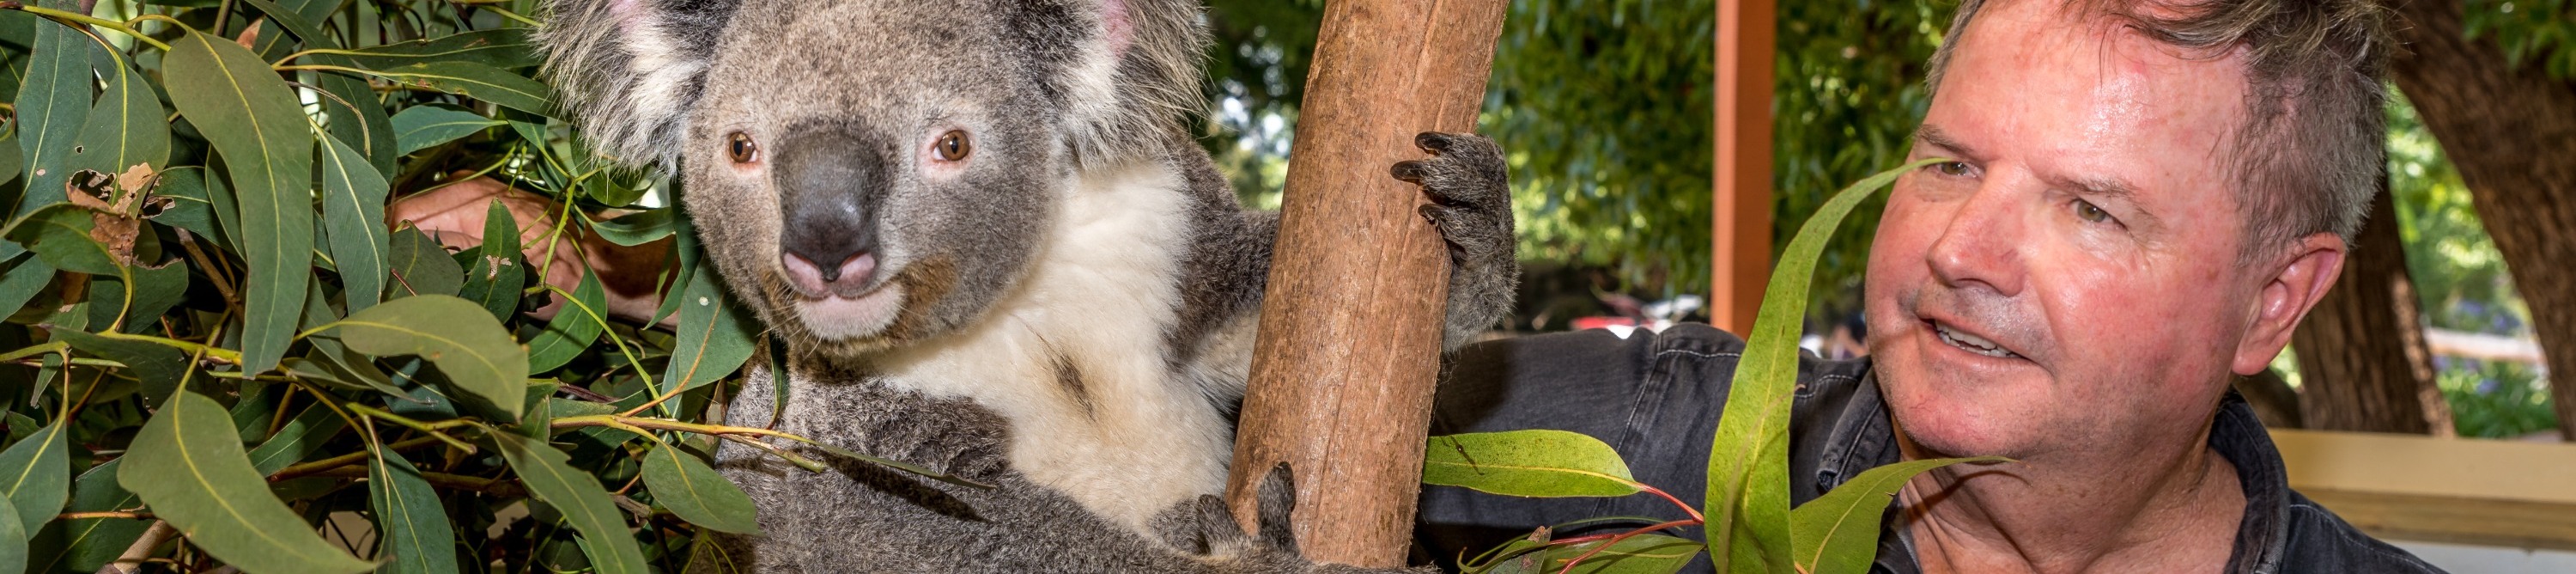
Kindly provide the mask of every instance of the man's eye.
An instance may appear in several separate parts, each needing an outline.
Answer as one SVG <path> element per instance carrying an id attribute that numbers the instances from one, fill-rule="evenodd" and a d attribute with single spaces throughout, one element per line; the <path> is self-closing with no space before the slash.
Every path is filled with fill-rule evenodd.
<path id="1" fill-rule="evenodd" d="M 2110 213 L 2087 201 L 2077 199 L 2074 204 L 2075 214 L 2084 221 L 2094 223 L 2105 223 L 2113 219 Z"/>
<path id="2" fill-rule="evenodd" d="M 1951 161 L 1953 162 L 1942 162 L 1934 164 L 1931 167 L 1939 173 L 1943 175 L 1958 177 L 1963 177 L 1969 175 L 1973 168 L 1964 162 Z"/>

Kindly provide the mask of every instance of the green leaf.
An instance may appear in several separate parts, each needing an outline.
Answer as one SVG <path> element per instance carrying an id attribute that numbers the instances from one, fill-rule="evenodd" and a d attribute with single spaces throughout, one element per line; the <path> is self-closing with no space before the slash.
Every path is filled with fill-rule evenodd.
<path id="1" fill-rule="evenodd" d="M 244 0 L 266 16 L 266 22 L 273 27 L 282 28 L 309 47 L 318 48 L 333 48 L 337 46 L 328 35 L 324 34 L 312 23 L 313 19 L 326 18 L 339 4 L 341 0 L 285 0 L 296 5 L 296 9 L 290 9 L 269 0 Z M 272 33 L 263 33 L 255 42 L 258 48 L 256 52 L 265 60 L 284 56 L 281 46 L 287 45 L 281 38 Z"/>
<path id="2" fill-rule="evenodd" d="M 421 295 L 392 300 L 353 314 L 325 328 L 336 329 L 342 342 L 358 352 L 376 356 L 416 355 L 433 363 L 450 383 L 468 395 L 479 398 L 515 419 L 522 412 L 527 360 L 525 351 L 491 315 L 473 302 L 445 295 Z"/>
<path id="3" fill-rule="evenodd" d="M 471 112 L 443 106 L 427 105 L 407 108 L 393 115 L 389 121 L 395 132 L 397 154 L 406 155 L 459 139 L 491 127 L 504 125 L 508 122 L 493 120 Z"/>
<path id="4" fill-rule="evenodd" d="M 0 520 L 0 572 L 21 572 L 25 571 L 29 556 L 29 530 L 22 527 L 20 523 L 13 521 Z M 22 514 L 11 503 L 4 499 L 0 499 L 0 510 L 5 510 L 12 514 Z"/>
<path id="5" fill-rule="evenodd" d="M 8 227 L 5 232 L 6 238 L 34 251 L 50 265 L 60 270 L 101 275 L 124 275 L 123 268 L 109 251 L 90 236 L 94 227 L 93 212 L 67 203 L 58 203 L 40 209 Z"/>
<path id="6" fill-rule="evenodd" d="M 378 554 L 378 560 L 390 560 L 376 571 L 381 574 L 441 574 L 458 572 L 454 535 L 449 518 L 436 494 L 414 466 L 391 449 L 375 448 L 369 470 L 370 501 L 384 547 Z"/>
<path id="7" fill-rule="evenodd" d="M 174 203 L 151 221 L 192 232 L 202 244 L 210 247 L 219 246 L 229 250 L 230 242 L 221 235 L 216 221 L 209 184 L 220 185 L 220 181 L 208 181 L 205 176 L 207 170 L 200 168 L 182 168 L 163 171 L 156 192 L 159 196 L 171 198 Z"/>
<path id="8" fill-rule="evenodd" d="M 224 409 L 210 399 L 189 391 L 177 395 L 138 431 L 117 475 L 119 484 L 140 497 L 157 517 L 169 523 L 199 548 L 229 564 L 251 573 L 353 573 L 367 570 L 373 565 L 348 555 L 317 534 L 314 528 L 269 492 L 266 480 L 249 464 Z"/>
<path id="9" fill-rule="evenodd" d="M 388 183 L 363 155 L 333 137 L 326 135 L 318 138 L 325 221 L 329 234 L 332 255 L 342 279 L 344 300 L 351 311 L 362 310 L 377 303 L 383 296 L 391 247 L 384 221 Z"/>
<path id="10" fill-rule="evenodd" d="M 0 309 L 22 309 L 50 283 L 57 270 L 39 256 L 22 254 L 14 264 L 9 265 L 4 273 L 0 273 Z"/>
<path id="11" fill-rule="evenodd" d="M 642 478 L 657 502 L 682 519 L 696 526 L 723 532 L 751 535 L 759 533 L 753 504 L 746 494 L 697 457 L 667 443 L 649 450 L 643 461 Z"/>
<path id="12" fill-rule="evenodd" d="M 674 232 L 676 207 L 641 211 L 605 221 L 592 222 L 591 227 L 600 237 L 616 245 L 632 247 L 644 244 L 670 236 Z"/>
<path id="13" fill-rule="evenodd" d="M 533 497 L 555 508 L 580 535 L 581 546 L 598 572 L 613 574 L 644 574 L 647 570 L 643 557 L 621 511 L 613 503 L 596 478 L 569 466 L 566 454 L 538 440 L 507 433 L 489 435 Z"/>
<path id="14" fill-rule="evenodd" d="M 552 116 L 554 106 L 549 96 L 550 88 L 532 79 L 479 63 L 452 60 L 416 63 L 381 71 L 400 83 L 416 87 L 470 97 L 532 114 Z"/>
<path id="15" fill-rule="evenodd" d="M 0 119 L 0 184 L 5 184 L 13 180 L 22 173 L 23 155 L 6 152 L 17 148 L 16 131 L 10 121 Z M 13 210 L 15 206 L 7 206 Z"/>
<path id="16" fill-rule="evenodd" d="M 57 421 L 24 440 L 19 441 L 0 453 L 0 494 L 5 494 L 11 508 L 17 509 L 21 545 L 25 534 L 35 532 L 59 513 L 69 496 L 70 466 L 67 453 L 69 445 L 63 422 Z M 14 572 L 4 564 L 0 563 L 0 572 Z M 20 558 L 23 565 L 23 550 Z"/>
<path id="17" fill-rule="evenodd" d="M 586 270 L 578 286 L 556 311 L 543 330 L 529 341 L 530 373 L 541 373 L 550 371 L 568 362 L 587 349 L 607 327 L 604 314 L 607 310 L 604 289 L 596 275 Z"/>
<path id="18" fill-rule="evenodd" d="M 27 176 L 22 198 L 11 213 L 19 217 L 45 206 L 65 201 L 64 188 L 72 169 L 67 161 L 92 107 L 93 58 L 101 50 L 93 39 L 74 28 L 49 21 L 36 22 L 33 49 L 26 77 L 13 102 L 18 142 Z M 31 3 L 48 8 L 79 10 L 68 0 L 50 0 Z M 16 248 L 10 248 L 0 256 L 17 254 Z"/>
<path id="19" fill-rule="evenodd" d="M 459 296 L 482 305 L 496 320 L 507 322 L 516 314 L 525 289 L 525 269 L 520 248 L 520 232 L 513 217 L 502 202 L 496 199 L 488 207 L 482 245 L 475 251 L 478 255 L 472 267 L 467 270 Z"/>
<path id="20" fill-rule="evenodd" d="M 299 102 L 284 82 L 258 57 L 230 41 L 191 31 L 175 41 L 162 69 L 174 104 L 226 160 L 242 224 L 235 232 L 248 271 L 243 282 L 243 368 L 248 373 L 273 369 L 288 347 L 309 280 L 314 230 L 310 191 L 313 143 Z"/>
<path id="21" fill-rule="evenodd" d="M 272 475 L 314 453 L 347 427 L 347 420 L 328 407 L 308 407 L 297 417 L 289 420 L 248 453 L 247 457 L 255 471 L 262 476 Z"/>
<path id="22" fill-rule="evenodd" d="M 664 386 L 663 392 L 673 388 L 691 388 L 711 382 L 735 371 L 748 362 L 753 347 L 750 329 L 736 318 L 737 310 L 713 274 L 701 271 L 693 274 L 678 309 L 677 343 L 662 378 L 656 382 Z"/>
<path id="23" fill-rule="evenodd" d="M 1605 541 L 1547 547 L 1543 550 L 1499 560 L 1487 572 L 1491 574 L 1540 573 L 1553 574 L 1566 571 L 1567 563 L 1580 558 L 1571 572 L 1593 574 L 1671 574 L 1688 565 L 1704 548 L 1701 544 L 1676 537 L 1653 534 L 1640 534 L 1613 542 Z"/>
<path id="24" fill-rule="evenodd" d="M 462 286 L 462 269 L 437 241 L 426 236 L 417 228 L 406 227 L 391 233 L 389 246 L 392 257 L 389 266 L 397 283 L 390 285 L 395 292 L 410 295 L 455 295 Z"/>
<path id="25" fill-rule="evenodd" d="M 33 572 L 54 572 L 64 570 L 79 572 L 95 572 L 119 556 L 149 527 L 149 519 L 97 518 L 65 520 L 48 525 L 44 531 L 55 536 L 45 544 L 35 545 Z M 140 506 L 142 500 L 116 483 L 123 458 L 109 460 L 85 472 L 74 482 L 69 512 L 97 512 L 120 511 Z"/>
<path id="26" fill-rule="evenodd" d="M 1616 497 L 1642 492 L 1623 460 L 1608 444 L 1587 435 L 1562 430 L 1526 430 L 1437 436 L 1428 438 L 1422 482 L 1426 484 L 1465 487 L 1488 493 L 1529 497 Z"/>
<path id="27" fill-rule="evenodd" d="M 117 361 L 127 366 L 119 376 L 139 380 L 148 406 L 157 406 L 176 389 L 179 380 L 187 376 L 190 368 L 187 356 L 174 348 L 145 340 L 89 334 L 76 329 L 50 328 L 50 336 L 67 343 L 76 351 L 100 358 Z"/>
<path id="28" fill-rule="evenodd" d="M 2002 457 L 1975 457 L 1907 461 L 1869 469 L 1829 492 L 1794 509 L 1790 514 L 1792 557 L 1799 572 L 1819 574 L 1862 573 L 1872 564 L 1882 529 L 1880 520 L 1896 492 L 1917 475 L 1939 468 L 1962 463 L 1994 463 L 2010 461 Z"/>
<path id="29" fill-rule="evenodd" d="M 1787 463 L 1788 441 L 1787 425 L 1796 382 L 1799 338 L 1815 263 L 1834 229 L 1853 208 L 1904 173 L 1944 159 L 1925 159 L 1873 175 L 1840 191 L 1811 217 L 1781 254 L 1762 299 L 1754 327 L 1740 361 L 1712 445 L 1704 512 L 1711 555 L 1723 572 L 1758 572 L 1787 566 L 1790 549 Z"/>
<path id="30" fill-rule="evenodd" d="M 109 83 L 91 111 L 67 167 L 74 170 L 88 169 L 110 174 L 120 174 L 134 166 L 147 164 L 156 170 L 167 167 L 171 146 L 167 115 L 146 77 L 131 69 L 120 53 L 114 59 Z"/>
<path id="31" fill-rule="evenodd" d="M 515 69 L 536 66 L 540 61 L 535 44 L 529 37 L 525 28 L 496 28 L 443 36 L 435 38 L 360 48 L 347 55 L 356 65 L 381 70 L 422 63 L 448 61 L 473 63 L 497 69 Z"/>
<path id="32" fill-rule="evenodd" d="M 92 308 L 92 325 L 106 325 L 112 322 L 123 321 L 118 331 L 126 333 L 137 333 L 158 327 L 158 320 L 171 309 L 184 300 L 189 281 L 187 265 L 168 261 L 160 267 L 130 267 L 125 269 L 134 277 L 132 282 L 137 288 L 128 293 L 124 277 L 109 275 L 93 276 L 91 284 L 91 301 L 107 303 Z"/>

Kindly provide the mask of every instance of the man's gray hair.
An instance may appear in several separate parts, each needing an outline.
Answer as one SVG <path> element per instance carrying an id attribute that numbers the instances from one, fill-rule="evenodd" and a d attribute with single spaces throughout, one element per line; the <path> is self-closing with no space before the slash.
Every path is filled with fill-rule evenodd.
<path id="1" fill-rule="evenodd" d="M 2386 10 L 2372 0 L 2238 0 L 2172 1 L 2060 0 L 2087 18 L 2104 15 L 2151 39 L 2213 58 L 2243 52 L 2248 85 L 2245 124 L 2233 131 L 2226 155 L 2249 231 L 2238 260 L 2249 264 L 2276 255 L 2279 247 L 2313 233 L 2332 231 L 2351 243 L 2385 178 L 2385 95 L 2382 81 L 2392 40 Z M 1929 63 L 1928 86 L 1937 91 L 1948 60 L 1971 19 L 1988 0 L 1962 0 L 1943 42 Z"/>

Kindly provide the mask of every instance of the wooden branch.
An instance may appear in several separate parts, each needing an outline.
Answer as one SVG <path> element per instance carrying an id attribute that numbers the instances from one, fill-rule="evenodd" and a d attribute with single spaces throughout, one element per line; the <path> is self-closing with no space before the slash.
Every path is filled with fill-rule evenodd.
<path id="1" fill-rule="evenodd" d="M 1424 156 L 1412 143 L 1419 131 L 1472 132 L 1506 7 L 1504 0 L 1336 0 L 1328 5 L 1321 25 L 1283 199 L 1283 210 L 1228 493 L 1238 517 L 1252 519 L 1258 482 L 1276 463 L 1289 463 L 1296 477 L 1295 530 L 1305 555 L 1321 561 L 1378 567 L 1401 566 L 1410 537 L 1445 308 L 1447 267 L 1445 248 L 1437 232 L 1415 211 L 1423 201 L 1419 188 L 1390 178 L 1392 164 Z"/>

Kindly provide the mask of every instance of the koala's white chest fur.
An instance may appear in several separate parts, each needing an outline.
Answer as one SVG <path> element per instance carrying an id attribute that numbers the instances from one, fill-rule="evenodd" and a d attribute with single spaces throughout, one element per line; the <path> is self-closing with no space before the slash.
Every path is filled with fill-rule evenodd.
<path id="1" fill-rule="evenodd" d="M 1172 366 L 1165 331 L 1176 322 L 1182 302 L 1175 278 L 1191 232 L 1185 182 L 1165 165 L 1143 161 L 1122 168 L 1081 171 L 1028 276 L 975 326 L 887 355 L 876 365 L 893 385 L 937 395 L 971 398 L 1011 420 L 1011 466 L 1037 482 L 1062 490 L 1095 512 L 1142 531 L 1154 514 L 1184 500 L 1223 489 L 1232 433 L 1230 424 L 1192 381 Z"/>

